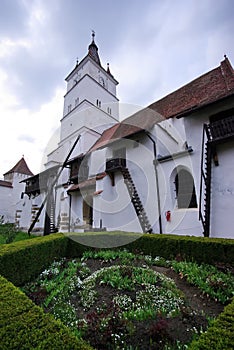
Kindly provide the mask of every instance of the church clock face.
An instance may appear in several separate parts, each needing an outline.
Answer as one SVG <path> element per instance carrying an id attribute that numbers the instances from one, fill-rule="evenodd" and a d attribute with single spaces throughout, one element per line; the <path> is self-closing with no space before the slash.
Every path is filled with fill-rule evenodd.
<path id="1" fill-rule="evenodd" d="M 105 82 L 103 78 L 104 77 L 99 77 L 99 82 L 104 88 L 105 86 Z"/>

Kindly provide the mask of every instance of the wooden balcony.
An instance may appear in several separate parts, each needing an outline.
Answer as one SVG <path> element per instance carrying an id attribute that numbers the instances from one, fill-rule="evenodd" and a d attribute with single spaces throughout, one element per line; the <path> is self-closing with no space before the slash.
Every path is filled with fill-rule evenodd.
<path id="1" fill-rule="evenodd" d="M 215 143 L 219 143 L 226 142 L 234 138 L 234 115 L 223 119 L 207 124 L 207 129 L 209 136 L 211 142 Z"/>
<path id="2" fill-rule="evenodd" d="M 36 195 L 47 190 L 47 179 L 45 178 L 40 177 L 39 175 L 40 174 L 36 175 L 35 176 L 28 179 L 26 181 L 25 193 L 29 195 Z"/>
<path id="3" fill-rule="evenodd" d="M 25 193 L 29 196 L 33 195 L 34 196 L 38 195 L 43 192 L 46 192 L 48 189 L 48 185 L 51 184 L 51 179 L 54 179 L 57 174 L 57 172 L 59 168 L 59 166 L 55 166 L 53 167 L 48 169 L 36 175 L 26 179 L 26 180 L 21 181 L 26 184 L 25 189 Z"/>
<path id="4" fill-rule="evenodd" d="M 126 168 L 126 159 L 122 158 L 113 158 L 115 159 L 110 159 L 106 161 L 106 172 L 114 172 L 118 170 L 120 170 L 124 168 Z"/>
<path id="5" fill-rule="evenodd" d="M 87 164 L 87 162 L 85 158 L 84 160 L 84 156 L 80 156 L 71 160 L 68 163 L 69 168 L 70 166 L 70 172 L 69 181 L 76 184 L 76 183 L 84 181 L 88 178 L 89 172 L 89 167 Z"/>

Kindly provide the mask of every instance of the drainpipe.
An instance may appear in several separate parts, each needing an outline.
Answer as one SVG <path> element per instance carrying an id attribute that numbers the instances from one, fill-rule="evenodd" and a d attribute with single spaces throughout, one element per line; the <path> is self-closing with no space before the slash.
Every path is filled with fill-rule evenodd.
<path id="1" fill-rule="evenodd" d="M 153 139 L 149 133 L 145 133 L 152 142 L 153 143 L 154 159 L 153 164 L 154 162 L 155 178 L 156 182 L 157 200 L 159 216 L 159 230 L 161 235 L 162 233 L 162 225 L 161 210 L 160 195 L 159 190 L 159 186 L 158 173 L 156 163 L 157 161 L 156 156 L 157 158 L 156 149 L 156 143 L 154 139 Z"/>
<path id="2" fill-rule="evenodd" d="M 71 211 L 72 199 L 72 195 L 69 193 L 68 192 L 69 198 L 69 219 L 68 228 L 68 232 L 71 232 Z"/>

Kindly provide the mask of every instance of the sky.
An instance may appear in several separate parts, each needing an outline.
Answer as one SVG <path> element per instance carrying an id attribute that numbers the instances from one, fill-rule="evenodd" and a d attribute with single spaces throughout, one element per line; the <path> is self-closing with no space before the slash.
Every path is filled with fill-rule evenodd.
<path id="1" fill-rule="evenodd" d="M 98 47 L 102 66 L 106 69 L 106 62 L 110 63 L 111 72 L 119 82 L 118 95 L 120 102 L 145 107 L 201 75 L 218 66 L 226 53 L 230 61 L 234 66 L 234 47 L 233 43 L 234 23 L 234 0 L 121 0 L 117 1 L 101 0 L 0 0 L 0 125 L 1 129 L 0 146 L 0 179 L 23 155 L 33 173 L 40 172 L 43 153 L 50 138 L 59 127 L 63 111 L 63 99 L 66 89 L 65 78 L 75 66 L 77 58 L 81 60 L 87 53 L 88 46 L 91 41 L 91 30 L 96 31 L 95 41 Z"/>

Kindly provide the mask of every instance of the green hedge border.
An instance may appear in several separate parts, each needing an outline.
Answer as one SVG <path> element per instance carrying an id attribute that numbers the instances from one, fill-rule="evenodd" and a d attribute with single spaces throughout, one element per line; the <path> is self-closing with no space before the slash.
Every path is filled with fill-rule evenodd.
<path id="1" fill-rule="evenodd" d="M 198 339 L 193 341 L 189 346 L 189 350 L 229 350 L 233 349 L 234 343 L 234 298 L 232 302 L 224 308 L 224 310 L 216 319 L 208 329 L 207 332 L 203 333 Z"/>
<path id="2" fill-rule="evenodd" d="M 80 252 L 88 249 L 91 244 L 98 246 L 108 246 L 108 243 L 118 245 L 118 242 L 125 242 L 128 240 L 124 239 L 124 235 L 130 236 L 131 243 L 124 245 L 123 247 L 131 251 L 137 251 L 154 256 L 161 256 L 168 259 L 173 259 L 177 257 L 180 257 L 185 260 L 194 261 L 201 263 L 213 264 L 219 262 L 232 264 L 234 259 L 234 240 L 230 239 L 183 236 L 164 234 L 147 234 L 141 235 L 134 233 L 127 233 L 115 231 L 116 232 L 100 233 L 96 233 L 76 234 L 72 233 L 68 242 L 68 252 L 71 257 L 79 256 Z M 77 242 L 88 245 L 86 246 L 82 245 Z"/>
<path id="3" fill-rule="evenodd" d="M 134 233 L 110 232 L 106 233 L 87 233 L 82 235 L 83 245 L 60 234 L 55 234 L 47 236 L 0 246 L 0 274 L 5 277 L 0 277 L 1 290 L 0 295 L 1 310 L 0 325 L 1 349 L 65 349 L 74 350 L 78 349 L 87 350 L 93 349 L 88 345 L 78 340 L 61 322 L 57 321 L 50 315 L 46 314 L 22 293 L 17 287 L 34 278 L 56 258 L 65 256 L 70 257 L 79 257 L 86 249 L 95 249 L 84 245 L 86 237 L 93 242 L 98 239 L 105 243 L 106 238 L 114 235 L 116 242 L 125 235 L 134 235 Z M 234 240 L 228 239 L 215 239 L 184 236 L 148 234 L 122 247 L 134 252 L 138 251 L 155 256 L 160 255 L 169 259 L 177 257 L 198 262 L 213 263 L 233 263 L 234 251 Z M 219 350 L 230 349 L 230 344 L 233 344 L 233 323 L 234 300 L 224 310 L 209 329 L 197 340 L 192 343 L 189 349 L 194 350 L 207 350 L 211 348 Z"/>
<path id="4" fill-rule="evenodd" d="M 43 237 L 38 237 L 33 239 L 16 242 L 9 244 L 0 246 L 0 274 L 17 286 L 21 285 L 31 280 L 42 271 L 57 257 L 66 256 L 68 240 L 61 234 L 56 234 Z"/>
<path id="5" fill-rule="evenodd" d="M 34 304 L 29 298 L 10 282 L 1 276 L 0 277 L 0 283 L 1 287 L 0 294 L 0 306 L 1 310 L 0 319 L 0 336 L 1 342 L 0 346 L 1 350 L 25 350 L 33 349 L 42 350 L 46 349 L 51 350 L 56 350 L 60 349 L 67 350 L 90 350 L 94 349 L 84 342 L 77 339 L 61 322 L 54 319 L 52 315 L 44 313 L 42 309 Z"/>

